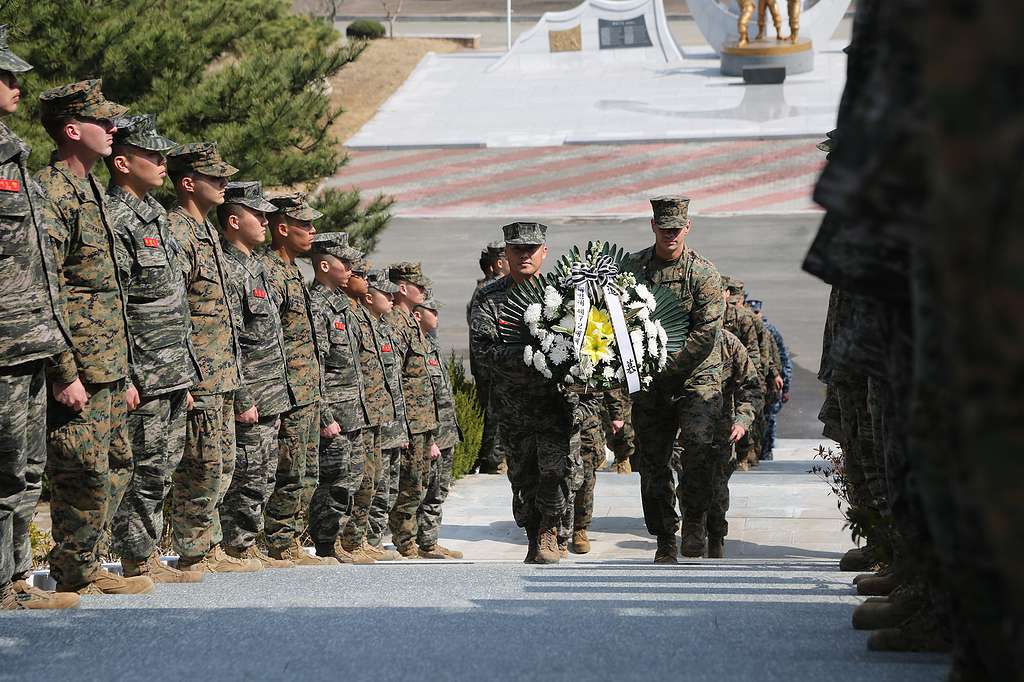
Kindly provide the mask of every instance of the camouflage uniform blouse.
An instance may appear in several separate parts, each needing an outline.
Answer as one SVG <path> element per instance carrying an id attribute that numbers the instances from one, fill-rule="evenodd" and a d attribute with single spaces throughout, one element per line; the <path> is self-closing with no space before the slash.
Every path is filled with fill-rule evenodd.
<path id="1" fill-rule="evenodd" d="M 437 413 L 433 385 L 430 379 L 427 361 L 430 351 L 430 343 L 413 316 L 397 306 L 387 315 L 386 320 L 394 331 L 398 354 L 402 365 L 402 386 L 409 432 L 414 435 L 433 431 L 437 426 Z"/>
<path id="2" fill-rule="evenodd" d="M 339 291 L 334 291 L 315 281 L 309 289 L 313 306 L 314 324 L 323 376 L 320 415 L 321 429 L 336 421 L 343 432 L 350 432 L 367 427 L 367 414 L 361 368 L 359 358 L 359 319 L 352 311 L 349 299 Z"/>
<path id="3" fill-rule="evenodd" d="M 397 345 L 395 334 L 389 323 L 382 319 L 377 321 L 377 327 L 382 340 L 381 348 L 388 391 L 392 399 L 395 412 L 395 419 L 384 424 L 381 428 L 381 446 L 383 450 L 404 447 L 409 444 L 409 437 L 402 383 L 402 367 L 395 349 Z"/>
<path id="4" fill-rule="evenodd" d="M 737 337 L 746 348 L 749 359 L 754 365 L 759 374 L 761 373 L 761 352 L 757 330 L 753 319 L 754 315 L 748 310 L 736 302 L 730 302 L 724 307 L 723 324 L 723 329 L 727 330 Z"/>
<path id="5" fill-rule="evenodd" d="M 170 231 L 181 247 L 180 265 L 184 273 L 193 330 L 192 336 L 202 376 L 200 382 L 191 390 L 194 395 L 209 395 L 234 391 L 241 386 L 241 377 L 235 319 L 226 295 L 224 260 L 217 234 L 207 219 L 199 223 L 179 205 L 168 214 Z"/>
<path id="6" fill-rule="evenodd" d="M 357 314 L 359 322 L 359 353 L 365 392 L 365 399 L 368 425 L 378 427 L 396 419 L 394 403 L 388 391 L 388 387 L 385 377 L 385 365 L 382 357 L 384 353 L 382 341 L 378 331 L 378 323 L 374 321 L 368 311 L 360 306 Z"/>
<path id="7" fill-rule="evenodd" d="M 226 289 L 237 328 L 243 384 L 234 394 L 235 413 L 241 414 L 256 405 L 260 418 L 283 413 L 291 408 L 285 371 L 285 356 L 283 335 L 277 309 L 270 298 L 269 285 L 261 260 L 253 254 L 246 254 L 229 242 L 221 240 L 224 257 Z"/>
<path id="8" fill-rule="evenodd" d="M 458 423 L 454 402 L 454 398 L 449 376 L 440 354 L 440 347 L 435 339 L 431 339 L 431 353 L 428 359 L 428 367 L 437 403 L 438 424 L 434 439 L 439 449 L 452 448 L 462 441 L 461 430 Z"/>
<path id="9" fill-rule="evenodd" d="M 743 345 L 737 337 L 727 330 L 723 330 L 719 343 L 719 348 L 723 361 L 722 387 L 723 403 L 722 421 L 724 430 L 729 431 L 734 424 L 742 425 L 744 429 L 749 429 L 753 423 L 756 415 L 763 409 L 763 394 L 761 378 Z"/>
<path id="10" fill-rule="evenodd" d="M 687 247 L 676 261 L 666 263 L 656 256 L 654 245 L 631 255 L 631 259 L 640 269 L 647 283 L 665 286 L 671 289 L 679 299 L 683 310 L 689 314 L 689 332 L 684 346 L 672 356 L 672 367 L 686 384 L 705 382 L 707 375 L 718 376 L 721 372 L 722 362 L 718 346 L 718 337 L 721 331 L 724 306 L 721 278 L 713 264 Z"/>
<path id="11" fill-rule="evenodd" d="M 183 276 L 180 268 L 181 247 L 170 234 L 165 210 L 151 196 L 140 199 L 116 185 L 110 185 L 107 194 L 109 219 L 116 238 L 115 255 L 127 298 L 126 309 L 132 346 L 131 378 L 143 399 L 191 386 L 199 380 L 198 363 L 191 339 L 191 323 Z"/>
<path id="12" fill-rule="evenodd" d="M 70 335 L 60 307 L 59 281 L 51 244 L 43 220 L 41 205 L 46 201 L 37 185 L 29 178 L 25 165 L 30 149 L 0 121 L 0 286 L 4 294 L 0 298 L 0 365 L 12 366 L 54 356 L 69 349 Z"/>
<path id="13" fill-rule="evenodd" d="M 292 404 L 296 407 L 320 401 L 320 370 L 313 326 L 310 298 L 298 265 L 286 263 L 276 251 L 268 250 L 262 257 L 274 301 L 278 308 L 284 336 L 287 363 L 286 372 Z"/>
<path id="14" fill-rule="evenodd" d="M 115 238 L 107 219 L 104 195 L 96 178 L 91 174 L 84 178 L 76 176 L 64 161 L 53 160 L 35 176 L 48 199 L 44 213 L 60 278 L 62 306 L 67 318 L 73 349 L 60 355 L 48 372 L 51 379 L 68 384 L 77 377 L 86 383 L 98 384 L 122 380 L 128 376 L 131 354 L 122 288 L 114 258 Z"/>

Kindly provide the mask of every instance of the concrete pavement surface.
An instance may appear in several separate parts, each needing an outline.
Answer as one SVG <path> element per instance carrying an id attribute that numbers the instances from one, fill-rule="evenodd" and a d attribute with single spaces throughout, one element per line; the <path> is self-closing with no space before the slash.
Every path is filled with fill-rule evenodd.
<path id="1" fill-rule="evenodd" d="M 766 316 L 781 330 L 795 360 L 792 399 L 780 417 L 780 436 L 796 438 L 819 438 L 822 428 L 816 417 L 825 392 L 816 378 L 820 360 L 822 334 L 829 292 L 827 285 L 801 271 L 800 265 L 821 220 L 820 214 L 696 217 L 687 244 L 714 262 L 721 272 L 744 280 L 750 296 L 764 300 Z M 573 245 L 585 245 L 588 240 L 606 240 L 635 251 L 653 243 L 649 219 L 611 220 L 577 219 L 552 219 L 534 214 L 514 214 L 506 218 L 424 219 L 396 218 L 382 235 L 376 251 L 369 258 L 378 265 L 403 260 L 421 260 L 425 271 L 435 284 L 434 293 L 447 307 L 442 311 L 439 332 L 441 347 L 462 354 L 468 353 L 468 328 L 464 311 L 480 273 L 477 262 L 480 248 L 488 242 L 501 238 L 500 225 L 515 219 L 538 220 L 549 225 L 549 267 Z M 699 214 L 701 207 L 695 202 L 690 208 Z"/>

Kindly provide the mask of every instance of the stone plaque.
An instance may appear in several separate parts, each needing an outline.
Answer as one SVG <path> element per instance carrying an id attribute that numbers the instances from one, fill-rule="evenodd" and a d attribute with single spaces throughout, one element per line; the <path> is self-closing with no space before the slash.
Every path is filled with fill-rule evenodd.
<path id="1" fill-rule="evenodd" d="M 629 19 L 621 20 L 613 20 L 599 19 L 599 37 L 600 49 L 609 49 L 647 47 L 651 47 L 652 45 L 647 29 L 644 16 L 640 15 Z"/>
<path id="2" fill-rule="evenodd" d="M 549 49 L 551 53 L 562 52 L 581 51 L 582 47 L 581 30 L 581 25 L 562 31 L 549 31 Z"/>

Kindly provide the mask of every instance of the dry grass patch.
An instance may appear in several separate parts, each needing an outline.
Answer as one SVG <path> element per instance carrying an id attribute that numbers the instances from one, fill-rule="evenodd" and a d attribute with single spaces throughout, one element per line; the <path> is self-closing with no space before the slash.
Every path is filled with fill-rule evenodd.
<path id="1" fill-rule="evenodd" d="M 381 39 L 373 41 L 356 61 L 344 67 L 331 81 L 331 103 L 343 107 L 344 111 L 332 127 L 331 132 L 342 143 L 347 140 L 372 118 L 380 107 L 406 80 L 423 57 L 429 52 L 448 53 L 461 49 L 456 43 L 444 40 L 403 38 Z"/>

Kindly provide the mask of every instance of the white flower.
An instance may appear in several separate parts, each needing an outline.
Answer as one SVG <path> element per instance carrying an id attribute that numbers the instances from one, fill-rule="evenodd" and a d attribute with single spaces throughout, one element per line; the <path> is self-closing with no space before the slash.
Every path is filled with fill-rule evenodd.
<path id="1" fill-rule="evenodd" d="M 641 364 L 644 356 L 644 337 L 643 330 L 639 329 L 635 329 L 630 332 L 630 338 L 635 358 Z"/>
<path id="2" fill-rule="evenodd" d="M 546 353 L 548 353 L 557 338 L 555 334 L 551 334 L 544 331 L 543 336 L 541 342 L 541 350 Z"/>
<path id="3" fill-rule="evenodd" d="M 532 347 L 528 345 L 524 348 L 524 355 L 523 357 L 525 365 L 530 366 L 533 364 L 534 351 Z"/>
<path id="4" fill-rule="evenodd" d="M 645 334 L 649 340 L 657 339 L 658 335 L 657 328 L 653 322 L 648 319 L 644 319 L 644 330 Z"/>
<path id="5" fill-rule="evenodd" d="M 545 287 L 544 306 L 543 313 L 546 320 L 550 321 L 556 319 L 560 308 L 562 304 L 562 295 L 553 287 L 549 285 Z"/>
<path id="6" fill-rule="evenodd" d="M 565 330 L 570 334 L 574 333 L 575 329 L 575 319 L 574 315 L 570 313 L 564 316 L 557 324 L 557 326 Z"/>
<path id="7" fill-rule="evenodd" d="M 603 370 L 602 374 L 605 380 L 611 381 L 615 379 L 617 373 L 614 367 L 606 365 Z"/>
<path id="8" fill-rule="evenodd" d="M 652 376 L 650 375 L 645 375 L 641 377 L 641 382 L 644 387 L 649 386 L 652 380 Z"/>
<path id="9" fill-rule="evenodd" d="M 563 380 L 563 383 L 570 384 L 574 383 L 575 380 L 571 374 L 566 374 Z"/>
<path id="10" fill-rule="evenodd" d="M 536 324 L 541 320 L 541 303 L 533 303 L 528 306 L 525 311 L 523 317 L 524 321 L 529 325 Z"/>
<path id="11" fill-rule="evenodd" d="M 541 374 L 547 378 L 551 378 L 552 374 L 547 364 L 546 359 L 543 353 L 538 352 L 533 355 L 533 365 Z"/>
<path id="12" fill-rule="evenodd" d="M 615 376 L 617 380 L 624 381 L 625 379 L 625 373 L 624 368 L 620 366 L 616 372 Z"/>
<path id="13" fill-rule="evenodd" d="M 650 292 L 646 285 L 642 284 L 635 284 L 634 291 L 639 298 L 646 300 L 650 296 Z"/>
<path id="14" fill-rule="evenodd" d="M 565 338 L 566 337 L 558 337 L 551 347 L 549 353 L 551 363 L 555 365 L 560 365 L 570 358 L 569 345 Z"/>
<path id="15" fill-rule="evenodd" d="M 646 324 L 650 318 L 651 309 L 645 305 L 639 308 L 638 318 Z"/>
<path id="16" fill-rule="evenodd" d="M 662 346 L 667 346 L 667 333 L 660 321 L 655 320 L 654 324 L 657 330 L 658 340 Z"/>

